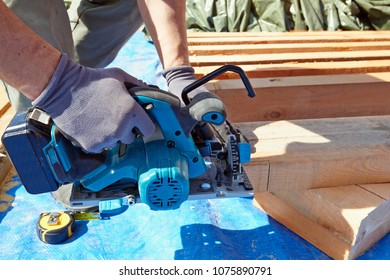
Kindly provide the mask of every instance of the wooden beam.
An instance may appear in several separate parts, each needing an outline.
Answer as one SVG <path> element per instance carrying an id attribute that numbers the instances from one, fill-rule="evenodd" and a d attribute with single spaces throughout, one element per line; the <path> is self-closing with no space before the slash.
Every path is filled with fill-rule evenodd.
<path id="1" fill-rule="evenodd" d="M 223 41 L 217 36 L 210 38 L 205 37 L 199 38 L 188 38 L 188 42 L 189 46 L 198 45 L 207 45 L 234 44 L 238 43 L 241 44 L 286 44 L 308 42 L 319 42 L 323 43 L 338 42 L 357 42 L 370 41 L 375 42 L 390 41 L 389 34 L 379 36 L 354 37 L 344 36 L 334 36 L 330 35 L 319 37 L 315 36 L 302 38 L 289 36 L 283 37 L 275 37 L 271 36 L 265 37 L 266 36 L 252 37 L 225 37 Z"/>
<path id="2" fill-rule="evenodd" d="M 390 72 L 378 73 L 330 75 L 306 76 L 250 79 L 257 96 L 254 99 L 247 97 L 247 92 L 241 80 L 219 80 L 211 81 L 207 86 L 209 90 L 217 94 L 223 101 L 227 109 L 230 122 L 243 122 L 273 120 L 289 120 L 319 118 L 350 117 L 355 116 L 390 115 L 390 82 Z"/>
<path id="3" fill-rule="evenodd" d="M 274 218 L 333 258 L 338 259 L 353 259 L 357 258 L 390 231 L 390 150 L 388 143 L 390 135 L 390 116 L 366 116 L 362 117 L 260 122 L 235 123 L 235 127 L 243 133 L 251 144 L 251 162 L 245 165 L 245 170 L 255 190 L 254 203 Z"/>
<path id="4" fill-rule="evenodd" d="M 254 205 L 262 209 L 275 219 L 334 259 L 356 259 L 388 233 L 390 232 L 390 199 L 390 194 L 385 200 L 374 193 L 370 192 L 359 186 L 353 185 L 352 186 L 312 189 L 299 192 L 275 193 L 268 192 L 256 193 L 254 199 Z M 390 190 L 390 184 L 368 185 L 372 190 L 379 189 Z"/>
<path id="5" fill-rule="evenodd" d="M 12 119 L 16 112 L 15 111 L 13 107 L 9 107 L 3 114 L 4 115 L 0 116 L 0 153 L 2 150 L 2 146 L 1 137 L 3 134 L 6 128 Z"/>
<path id="6" fill-rule="evenodd" d="M 379 42 L 349 42 L 315 43 L 317 42 L 311 43 L 289 44 L 279 44 L 277 48 L 271 44 L 244 44 L 216 45 L 211 47 L 208 45 L 196 45 L 189 48 L 190 55 L 198 56 L 225 55 L 258 54 L 296 53 L 308 52 L 311 53 L 327 51 L 328 52 L 364 51 L 383 50 L 390 50 L 390 42 L 388 41 Z"/>
<path id="7" fill-rule="evenodd" d="M 390 35 L 390 31 L 386 30 L 370 30 L 352 31 L 344 30 L 342 31 L 301 31 L 279 32 L 196 32 L 188 31 L 187 35 L 189 39 L 190 38 L 205 38 L 209 37 L 212 38 L 219 37 L 217 38 L 232 37 L 289 37 L 295 37 L 299 36 L 304 37 L 314 37 L 318 36 L 323 38 L 325 32 L 327 36 L 331 35 L 332 36 L 346 38 L 344 37 L 353 38 L 353 37 L 362 38 L 369 37 L 386 36 Z"/>
<path id="8" fill-rule="evenodd" d="M 322 75 L 289 77 L 269 78 L 259 78 L 251 79 L 251 83 L 254 88 L 276 88 L 285 87 L 308 86 L 319 86 L 352 84 L 374 83 L 381 82 L 390 82 L 390 72 L 373 72 L 375 73 L 355 74 L 329 75 Z M 232 79 L 230 80 L 212 80 L 205 86 L 211 86 L 210 89 L 213 90 L 244 89 L 244 85 L 240 79 Z"/>
<path id="9" fill-rule="evenodd" d="M 9 170 L 4 177 L 5 178 L 0 178 L 0 202 L 1 200 L 0 207 L 0 212 L 5 212 L 11 207 L 15 197 L 7 192 L 16 186 L 20 184 L 20 180 L 15 180 L 14 177 L 18 175 L 17 174 L 14 168 L 10 168 Z"/>
<path id="10" fill-rule="evenodd" d="M 5 114 L 5 113 L 11 106 L 7 97 L 5 91 L 2 86 L 1 81 L 0 84 L 0 117 Z"/>
<path id="11" fill-rule="evenodd" d="M 246 171 L 256 192 L 284 190 L 303 190 L 321 187 L 333 187 L 357 184 L 383 183 L 390 182 L 390 147 L 387 142 L 390 136 L 390 116 L 367 116 L 361 117 L 281 121 L 236 123 L 235 125 L 249 140 L 252 149 L 251 162 L 245 166 Z M 258 178 L 261 173 L 263 178 Z"/>
<path id="12" fill-rule="evenodd" d="M 342 117 L 373 115 L 388 115 L 390 111 L 385 104 L 389 103 L 390 43 L 390 31 L 376 32 L 377 31 L 331 32 L 312 32 L 254 33 L 250 32 L 238 33 L 189 33 L 190 42 L 190 60 L 195 70 L 196 77 L 199 78 L 226 64 L 234 64 L 241 67 L 254 85 L 258 98 L 251 100 L 239 97 L 246 94 L 237 73 L 227 71 L 210 83 L 209 89 L 221 97 L 230 111 L 229 118 L 234 122 L 292 119 Z M 241 102 L 236 102 L 238 97 Z"/>
<path id="13" fill-rule="evenodd" d="M 198 45 L 209 45 L 234 44 L 278 44 L 291 43 L 314 42 L 320 43 L 329 42 L 343 42 L 384 41 L 390 41 L 389 31 L 385 31 L 375 32 L 371 31 L 337 32 L 320 31 L 316 32 L 244 32 L 245 34 L 234 33 L 228 34 L 224 33 L 210 32 L 188 33 L 188 42 L 189 46 Z"/>
<path id="14" fill-rule="evenodd" d="M 384 59 L 386 60 L 371 60 L 334 62 L 315 62 L 295 63 L 275 64 L 239 65 L 244 71 L 249 78 L 274 78 L 281 77 L 302 76 L 325 75 L 354 74 L 361 73 L 386 72 L 390 72 L 390 60 Z M 222 65 L 217 66 L 206 66 L 194 67 L 196 77 L 199 78 L 217 69 Z M 227 72 L 215 79 L 219 80 L 227 79 L 237 79 L 237 73 Z"/>
<path id="15" fill-rule="evenodd" d="M 0 152 L 0 183 L 3 182 L 10 170 L 12 166 L 10 162 L 8 157 L 4 154 Z M 1 184 L 0 186 L 1 188 Z"/>
<path id="16" fill-rule="evenodd" d="M 361 221 L 360 226 L 356 235 L 355 241 L 353 246 L 351 249 L 350 258 L 354 258 L 358 256 L 373 245 L 390 231 L 390 184 L 376 184 L 374 185 L 365 185 L 359 186 L 365 189 L 370 193 L 374 194 L 386 201 L 377 207 L 372 211 Z"/>
<path id="17" fill-rule="evenodd" d="M 190 59 L 199 77 L 205 75 L 223 64 L 231 63 L 236 64 L 244 68 L 250 78 L 275 77 L 284 77 L 306 75 L 337 74 L 342 74 L 376 72 L 382 72 L 389 71 L 388 55 L 390 39 L 390 31 L 378 32 L 363 31 L 359 32 L 297 32 L 275 33 L 251 33 L 247 32 L 230 34 L 222 33 L 209 33 L 205 32 L 193 34 L 197 37 L 188 36 L 197 44 L 189 45 Z M 221 77 L 220 79 L 238 78 L 228 74 Z M 213 40 L 216 45 L 211 48 L 207 41 Z M 266 44 L 262 44 L 257 40 L 269 40 L 273 41 L 266 41 Z M 308 70 L 305 74 L 302 69 Z M 332 68 L 336 70 L 331 72 Z M 202 42 L 203 38 L 206 42 Z"/>
<path id="18" fill-rule="evenodd" d="M 3 134 L 6 128 L 13 117 L 15 113 L 15 111 L 11 106 L 5 94 L 4 90 L 0 85 L 0 184 L 2 183 L 9 172 L 12 166 L 10 161 L 6 153 L 1 141 L 1 137 Z"/>
<path id="19" fill-rule="evenodd" d="M 326 254 L 335 259 L 347 259 L 349 254 L 349 246 L 333 235 L 331 231 L 322 226 L 300 212 L 281 199 L 269 192 L 264 192 L 260 193 L 255 193 L 254 200 L 254 205 L 264 211 L 273 218 L 309 242 L 316 247 L 322 250 Z"/>
<path id="20" fill-rule="evenodd" d="M 190 63 L 194 66 L 210 66 L 215 65 L 219 66 L 225 64 L 246 65 L 277 64 L 291 63 L 324 62 L 341 62 L 361 60 L 390 60 L 390 49 L 386 50 L 364 51 L 345 51 L 337 52 L 333 51 L 311 52 L 289 53 L 247 54 L 222 56 L 206 56 L 198 55 L 190 57 Z"/>

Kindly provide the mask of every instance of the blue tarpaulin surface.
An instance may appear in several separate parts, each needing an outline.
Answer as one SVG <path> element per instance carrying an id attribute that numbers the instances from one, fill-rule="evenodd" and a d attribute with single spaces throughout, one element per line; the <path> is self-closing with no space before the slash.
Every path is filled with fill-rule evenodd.
<path id="1" fill-rule="evenodd" d="M 30 195 L 22 186 L 17 176 L 13 178 L 2 186 L 0 205 L 0 260 L 9 260 L 51 259 L 60 260 L 255 260 L 259 259 L 292 260 L 328 260 L 328 256 L 252 205 L 252 197 L 185 201 L 178 210 L 154 212 L 142 203 L 132 206 L 122 213 L 105 220 L 77 221 L 73 236 L 63 244 L 51 245 L 41 242 L 36 235 L 35 225 L 40 213 L 45 211 L 62 210 L 61 205 L 54 200 L 50 194 Z M 111 66 L 118 66 L 149 83 L 165 88 L 165 84 L 159 75 L 161 68 L 153 45 L 144 38 L 142 33 L 137 33 L 122 50 Z M 390 235 L 387 235 L 358 259 L 390 259 Z"/>

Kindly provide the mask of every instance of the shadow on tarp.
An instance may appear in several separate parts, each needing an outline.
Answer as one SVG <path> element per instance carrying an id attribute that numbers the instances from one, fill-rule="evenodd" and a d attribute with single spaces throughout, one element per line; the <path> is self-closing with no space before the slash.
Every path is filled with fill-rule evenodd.
<path id="1" fill-rule="evenodd" d="M 181 234 L 183 249 L 175 251 L 175 260 L 300 260 L 319 259 L 326 260 L 330 259 L 327 255 L 315 248 L 310 244 L 281 225 L 270 217 L 269 218 L 270 225 L 263 226 L 248 230 L 233 230 L 223 229 L 211 224 L 194 224 L 181 227 Z"/>
<path id="2" fill-rule="evenodd" d="M 175 251 L 175 260 L 333 260 L 331 258 L 285 227 L 269 217 L 270 225 L 264 226 L 249 230 L 231 230 L 223 229 L 211 224 L 194 224 L 181 227 L 181 234 L 183 249 Z M 388 234 L 376 244 L 357 259 L 360 260 L 390 260 L 390 251 L 387 249 L 390 245 L 390 234 Z"/>

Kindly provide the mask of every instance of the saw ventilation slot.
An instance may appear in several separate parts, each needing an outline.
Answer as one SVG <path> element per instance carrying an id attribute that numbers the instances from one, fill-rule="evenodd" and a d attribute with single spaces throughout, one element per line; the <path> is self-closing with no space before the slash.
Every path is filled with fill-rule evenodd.
<path id="1" fill-rule="evenodd" d="M 168 178 L 161 178 L 151 183 L 147 191 L 147 195 L 148 199 L 152 204 L 161 209 L 173 209 L 177 208 L 176 205 L 180 205 L 182 198 L 183 188 L 179 181 Z"/>

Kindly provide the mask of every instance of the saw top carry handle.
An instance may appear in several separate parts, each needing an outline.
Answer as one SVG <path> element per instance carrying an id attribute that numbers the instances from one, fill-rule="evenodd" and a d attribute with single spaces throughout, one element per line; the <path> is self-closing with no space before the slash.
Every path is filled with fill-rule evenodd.
<path id="1" fill-rule="evenodd" d="M 182 99 L 186 106 L 187 105 L 191 102 L 190 101 L 188 97 L 188 93 L 215 78 L 221 75 L 226 72 L 231 71 L 236 73 L 240 75 L 240 77 L 243 82 L 246 89 L 248 93 L 248 96 L 252 98 L 255 97 L 255 92 L 248 78 L 242 68 L 238 66 L 230 64 L 227 64 L 217 69 L 202 77 L 196 81 L 185 87 L 182 92 Z"/>

